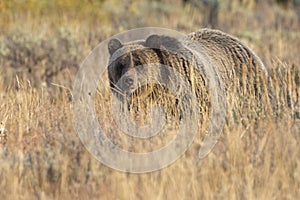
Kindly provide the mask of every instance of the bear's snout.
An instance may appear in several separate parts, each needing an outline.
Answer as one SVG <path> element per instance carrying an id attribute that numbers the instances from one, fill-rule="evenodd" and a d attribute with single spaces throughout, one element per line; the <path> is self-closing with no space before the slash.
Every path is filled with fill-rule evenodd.
<path id="1" fill-rule="evenodd" d="M 132 77 L 125 77 L 124 80 L 124 84 L 126 84 L 129 88 L 132 84 L 133 86 L 134 81 Z"/>
<path id="2" fill-rule="evenodd" d="M 123 75 L 120 80 L 119 83 L 119 88 L 126 94 L 131 94 L 134 90 L 136 85 L 136 81 L 135 81 L 134 77 L 133 77 L 129 75 Z"/>

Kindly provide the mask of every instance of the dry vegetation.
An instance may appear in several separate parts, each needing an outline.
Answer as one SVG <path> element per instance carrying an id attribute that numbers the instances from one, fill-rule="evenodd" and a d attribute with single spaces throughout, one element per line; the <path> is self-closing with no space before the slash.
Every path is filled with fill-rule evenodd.
<path id="1" fill-rule="evenodd" d="M 214 8 L 194 0 L 189 1 L 184 6 L 180 0 L 148 1 L 127 0 L 122 3 L 118 1 L 92 0 L 81 1 L 63 0 L 50 1 L 42 0 L 19 1 L 15 0 L 1 0 L 0 5 L 0 162 L 0 199 L 300 199 L 300 193 L 300 63 L 299 49 L 300 43 L 300 4 L 299 0 L 287 1 L 253 1 L 222 0 L 217 8 L 218 18 L 211 20 L 209 10 Z M 260 99 L 243 99 L 243 90 L 240 91 L 241 97 L 231 96 L 227 106 L 229 115 L 222 135 L 219 142 L 212 152 L 203 160 L 198 160 L 197 155 L 201 135 L 197 135 L 196 141 L 186 153 L 176 162 L 163 170 L 139 175 L 119 172 L 109 168 L 97 161 L 82 145 L 74 130 L 72 111 L 72 89 L 75 76 L 80 64 L 88 53 L 102 40 L 127 29 L 146 26 L 160 26 L 188 33 L 205 26 L 213 26 L 236 36 L 253 48 L 266 64 L 270 72 L 275 88 L 276 102 L 264 102 L 270 110 L 257 109 L 254 105 L 260 104 Z M 97 103 L 100 116 L 106 108 Z M 231 107 L 243 107 L 239 112 L 232 112 Z M 232 82 L 238 83 L 239 79 Z"/>

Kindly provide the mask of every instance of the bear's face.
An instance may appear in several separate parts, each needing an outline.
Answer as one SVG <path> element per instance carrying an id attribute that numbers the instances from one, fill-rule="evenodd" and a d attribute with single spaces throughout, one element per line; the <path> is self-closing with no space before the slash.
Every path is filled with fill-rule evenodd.
<path id="1" fill-rule="evenodd" d="M 175 52 L 178 48 L 179 41 L 174 38 L 169 37 L 165 36 L 151 35 L 144 41 L 135 41 L 130 43 L 126 43 L 122 44 L 118 39 L 111 39 L 108 44 L 108 48 L 110 56 L 109 64 L 108 69 L 108 75 L 110 83 L 110 86 L 114 94 L 118 96 L 123 95 L 129 96 L 135 92 L 138 87 L 139 89 L 139 96 L 151 93 L 152 86 L 146 88 L 141 87 L 143 81 L 140 79 L 146 79 L 148 78 L 140 75 L 145 74 L 145 70 L 148 70 L 147 76 L 151 75 L 152 76 L 159 77 L 161 71 L 153 70 L 153 72 L 149 72 L 149 69 L 154 68 L 150 65 L 165 64 L 169 64 L 165 55 L 169 53 L 168 51 L 175 49 Z"/>
<path id="2" fill-rule="evenodd" d="M 152 61 L 150 61 L 156 59 L 156 53 L 151 49 L 147 48 L 143 45 L 138 43 L 125 44 L 121 44 L 121 42 L 116 39 L 113 39 L 109 42 L 110 62 L 108 69 L 108 75 L 111 87 L 114 92 L 118 92 L 124 95 L 130 95 L 135 89 L 138 85 L 138 81 L 137 74 L 138 72 L 143 70 L 144 66 L 148 66 Z"/>

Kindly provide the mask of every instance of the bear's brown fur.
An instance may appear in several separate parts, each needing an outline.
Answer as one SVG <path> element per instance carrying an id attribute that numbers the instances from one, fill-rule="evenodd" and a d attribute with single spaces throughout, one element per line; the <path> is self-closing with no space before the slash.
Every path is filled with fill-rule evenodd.
<path id="1" fill-rule="evenodd" d="M 208 82 L 213 82 L 209 79 L 214 79 L 214 88 L 220 94 L 226 94 L 236 91 L 241 91 L 234 86 L 245 88 L 245 95 L 248 87 L 252 86 L 257 89 L 258 81 L 250 82 L 244 79 L 251 77 L 259 76 L 262 81 L 267 81 L 268 73 L 259 57 L 248 47 L 237 39 L 227 34 L 217 30 L 204 29 L 190 34 L 178 40 L 167 36 L 151 35 L 144 41 L 136 41 L 129 43 L 122 44 L 118 39 L 113 39 L 109 41 L 108 47 L 110 55 L 110 60 L 108 70 L 108 76 L 112 90 L 118 97 L 126 95 L 129 98 L 131 105 L 136 103 L 135 99 L 140 99 L 139 103 L 149 104 L 149 102 L 154 102 L 159 104 L 164 103 L 166 107 L 170 108 L 172 114 L 179 114 L 176 110 L 176 100 L 169 90 L 158 84 L 151 84 L 134 90 L 134 86 L 138 86 L 139 80 L 130 75 L 129 71 L 140 66 L 138 70 L 143 70 L 143 65 L 147 65 L 155 63 L 162 64 L 173 68 L 185 77 L 188 81 L 192 90 L 197 96 L 200 112 L 205 115 L 209 115 L 211 104 Z M 165 80 L 170 72 L 163 70 L 153 75 L 159 77 Z M 256 90 L 254 94 L 248 93 L 251 95 L 261 95 Z M 235 80 L 239 80 L 237 84 L 233 84 Z M 126 74 L 127 78 L 121 79 Z M 117 84 L 120 79 L 122 83 Z M 242 72 L 247 71 L 246 75 Z"/>

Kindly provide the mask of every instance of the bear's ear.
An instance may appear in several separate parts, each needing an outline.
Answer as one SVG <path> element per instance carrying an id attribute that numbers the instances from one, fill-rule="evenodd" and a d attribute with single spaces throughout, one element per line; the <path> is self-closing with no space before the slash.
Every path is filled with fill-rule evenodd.
<path id="1" fill-rule="evenodd" d="M 122 44 L 118 39 L 114 38 L 112 39 L 108 42 L 108 49 L 111 56 L 116 50 L 117 50 L 123 46 Z"/>
<path id="2" fill-rule="evenodd" d="M 145 46 L 148 47 L 153 48 L 157 48 L 157 49 L 161 47 L 162 43 L 161 38 L 161 36 L 157 35 L 151 35 L 146 39 Z"/>

